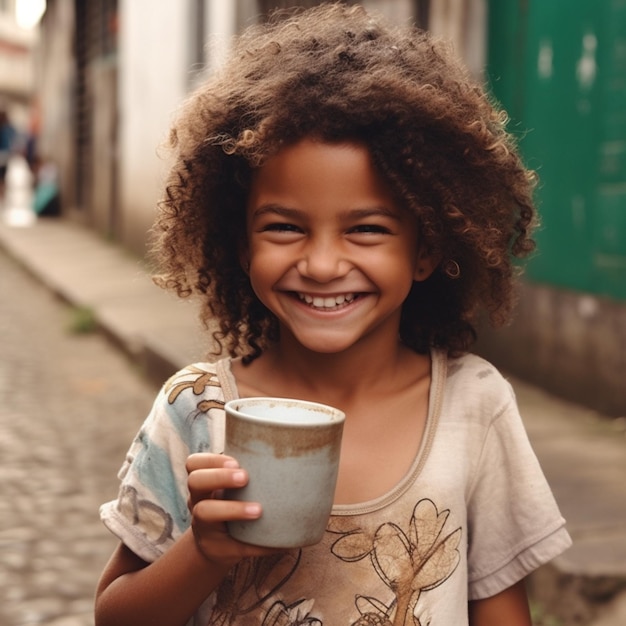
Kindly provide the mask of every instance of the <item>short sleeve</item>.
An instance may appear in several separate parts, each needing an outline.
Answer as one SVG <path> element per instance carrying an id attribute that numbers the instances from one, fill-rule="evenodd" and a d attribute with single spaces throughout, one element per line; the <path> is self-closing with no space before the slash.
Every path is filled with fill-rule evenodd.
<path id="1" fill-rule="evenodd" d="M 190 516 L 187 506 L 188 499 L 186 461 L 189 454 L 210 450 L 212 446 L 212 422 L 218 413 L 223 413 L 223 397 L 214 372 L 198 366 L 193 366 L 178 373 L 165 384 L 156 398 L 151 410 L 130 447 L 118 475 L 121 481 L 117 499 L 102 505 L 99 515 L 105 526 L 136 554 L 147 562 L 152 562 L 166 551 L 190 525 Z"/>
<path id="2" fill-rule="evenodd" d="M 529 441 L 516 404 L 513 398 L 489 425 L 481 452 L 468 503 L 468 569 L 469 599 L 474 600 L 492 596 L 516 583 L 538 567 L 551 560 L 571 545 L 571 540 L 565 528 L 565 523 Z"/>

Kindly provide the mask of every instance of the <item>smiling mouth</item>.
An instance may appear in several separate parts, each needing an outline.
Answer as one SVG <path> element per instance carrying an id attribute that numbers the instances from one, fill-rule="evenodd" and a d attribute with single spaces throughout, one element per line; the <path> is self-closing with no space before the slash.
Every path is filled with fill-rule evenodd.
<path id="1" fill-rule="evenodd" d="M 330 311 L 345 307 L 354 301 L 358 296 L 358 294 L 350 293 L 333 296 L 313 296 L 308 294 L 297 292 L 297 296 L 299 300 L 307 304 L 312 308 Z"/>

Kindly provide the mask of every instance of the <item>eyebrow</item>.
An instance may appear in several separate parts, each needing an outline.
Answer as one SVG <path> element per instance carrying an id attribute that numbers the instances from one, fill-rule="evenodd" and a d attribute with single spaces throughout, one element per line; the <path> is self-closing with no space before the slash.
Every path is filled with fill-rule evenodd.
<path id="1" fill-rule="evenodd" d="M 375 206 L 351 209 L 340 213 L 341 218 L 361 219 L 371 217 L 387 217 L 396 220 L 400 220 L 400 216 L 398 212 L 382 205 L 375 205 Z M 296 218 L 303 215 L 305 212 L 298 209 L 271 203 L 262 205 L 254 210 L 252 217 L 257 218 L 267 214 L 272 214 L 288 218 Z"/>

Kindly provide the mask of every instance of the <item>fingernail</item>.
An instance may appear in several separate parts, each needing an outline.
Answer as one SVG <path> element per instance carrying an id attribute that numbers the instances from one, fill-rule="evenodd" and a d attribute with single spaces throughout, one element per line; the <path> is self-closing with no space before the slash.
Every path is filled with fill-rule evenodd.
<path id="1" fill-rule="evenodd" d="M 228 460 L 225 460 L 223 466 L 224 468 L 235 469 L 239 467 L 239 466 L 236 460 L 232 459 Z"/>
<path id="2" fill-rule="evenodd" d="M 246 475 L 244 471 L 237 471 L 233 473 L 232 478 L 233 482 L 240 485 L 244 485 L 246 482 Z"/>
<path id="3" fill-rule="evenodd" d="M 261 514 L 261 508 L 260 504 L 254 503 L 247 503 L 245 506 L 245 513 L 250 517 L 258 518 Z"/>

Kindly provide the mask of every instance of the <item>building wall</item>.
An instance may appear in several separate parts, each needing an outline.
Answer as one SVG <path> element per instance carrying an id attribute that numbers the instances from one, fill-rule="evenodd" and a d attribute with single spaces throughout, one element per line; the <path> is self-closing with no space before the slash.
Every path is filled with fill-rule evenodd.
<path id="1" fill-rule="evenodd" d="M 457 53 L 464 61 L 474 76 L 482 77 L 485 64 L 486 52 L 486 32 L 487 10 L 486 0 L 432 0 L 429 9 L 428 27 L 430 31 L 451 41 Z"/>
<path id="2" fill-rule="evenodd" d="M 156 11 L 153 0 L 122 0 L 119 5 L 120 24 L 119 35 L 119 177 L 118 182 L 120 210 L 120 240 L 139 254 L 145 253 L 146 232 L 153 220 L 154 212 L 160 193 L 164 165 L 157 155 L 158 147 L 165 138 L 175 111 L 187 93 L 186 74 L 189 70 L 188 63 L 187 36 L 191 26 L 189 3 L 178 0 L 160 0 Z"/>
<path id="3" fill-rule="evenodd" d="M 84 211 L 89 211 L 89 224 L 106 236 L 117 237 L 120 233 L 120 206 L 117 182 L 119 155 L 118 140 L 118 69 L 116 57 L 97 59 L 88 65 L 86 84 L 88 85 L 90 102 L 97 103 L 97 108 L 93 107 L 93 115 L 88 115 L 89 135 L 89 148 L 91 155 L 88 161 L 88 172 L 89 182 L 84 191 Z"/>
<path id="4" fill-rule="evenodd" d="M 75 159 L 73 132 L 75 120 L 75 111 L 73 95 L 75 73 L 72 40 L 74 28 L 74 13 L 72 4 L 66 1 L 48 0 L 48 6 L 41 27 L 41 35 L 37 45 L 35 59 L 36 92 L 40 108 L 41 124 L 38 151 L 40 157 L 55 164 L 58 169 L 61 199 L 68 209 L 74 205 L 75 187 L 74 175 Z"/>
<path id="5" fill-rule="evenodd" d="M 538 249 L 529 262 L 520 308 L 510 329 L 484 335 L 483 350 L 496 364 L 562 395 L 613 415 L 626 415 L 626 55 L 626 5 L 622 2 L 589 3 L 585 0 L 572 0 L 564 14 L 560 3 L 521 3 L 516 0 L 491 0 L 489 23 L 489 74 L 494 92 L 512 116 L 511 131 L 519 134 L 520 146 L 526 162 L 539 173 L 537 196 L 541 225 L 536 234 Z"/>
<path id="6" fill-rule="evenodd" d="M 582 403 L 607 415 L 622 417 L 626 414 L 626 309 L 623 304 L 609 299 L 538 283 L 526 282 L 521 285 L 520 299 L 512 325 L 496 331 L 483 327 L 477 351 L 506 372 L 515 375 L 572 401 Z"/>
<path id="7" fill-rule="evenodd" d="M 15 12 L 15 0 L 6 0 L 0 7 L 0 108 L 6 112 L 12 125 L 19 131 L 23 133 L 28 132 L 31 123 L 32 99 L 35 83 L 34 62 L 32 53 L 36 38 L 37 28 L 24 28 L 17 23 Z"/>

